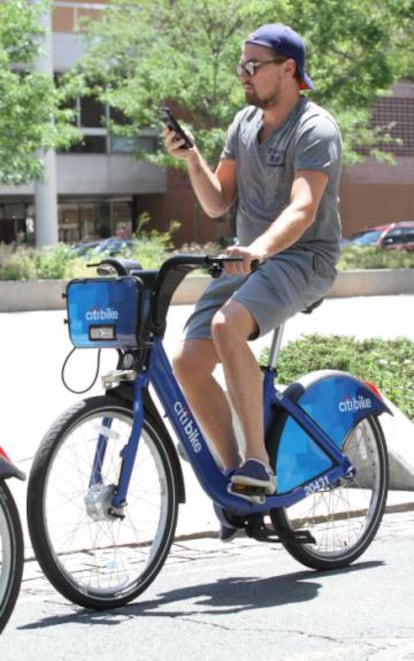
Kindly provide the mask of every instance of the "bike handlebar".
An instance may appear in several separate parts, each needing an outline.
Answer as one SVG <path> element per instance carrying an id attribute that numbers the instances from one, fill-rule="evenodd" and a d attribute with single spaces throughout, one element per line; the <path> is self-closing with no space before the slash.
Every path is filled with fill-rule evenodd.
<path id="1" fill-rule="evenodd" d="M 163 263 L 158 271 L 144 270 L 138 262 L 117 258 L 108 257 L 95 264 L 87 265 L 96 267 L 99 275 L 108 276 L 114 271 L 120 276 L 135 276 L 141 280 L 147 293 L 150 293 L 151 323 L 152 329 L 162 334 L 165 328 L 167 312 L 173 295 L 178 286 L 188 273 L 199 268 L 206 268 L 213 279 L 220 276 L 226 263 L 238 261 L 242 261 L 242 257 L 222 255 L 216 256 L 197 254 L 178 254 L 169 258 Z M 252 264 L 252 270 L 256 269 L 259 261 L 255 260 Z"/>
<path id="2" fill-rule="evenodd" d="M 242 257 L 224 255 L 214 256 L 198 254 L 178 254 L 165 260 L 160 269 L 160 273 L 164 273 L 173 270 L 180 270 L 188 271 L 200 268 L 206 268 L 211 276 L 214 278 L 219 276 L 223 270 L 224 264 L 229 262 L 242 261 Z M 143 270 L 141 264 L 132 260 L 108 257 L 95 264 L 87 264 L 91 267 L 96 267 L 99 275 L 109 275 L 107 267 L 114 270 L 117 274 L 122 276 L 129 275 L 138 275 Z"/>

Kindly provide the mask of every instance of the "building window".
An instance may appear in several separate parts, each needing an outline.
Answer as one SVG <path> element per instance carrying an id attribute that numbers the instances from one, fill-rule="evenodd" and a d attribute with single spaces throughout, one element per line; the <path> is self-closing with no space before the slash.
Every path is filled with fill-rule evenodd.
<path id="1" fill-rule="evenodd" d="M 79 101 L 78 107 L 79 109 L 79 123 L 81 128 L 93 128 L 102 127 L 105 125 L 106 117 L 106 108 L 104 104 L 94 98 L 88 97 L 82 97 Z"/>
<path id="2" fill-rule="evenodd" d="M 68 152 L 75 153 L 106 154 L 112 153 L 123 154 L 129 154 L 139 151 L 153 153 L 159 148 L 159 139 L 156 130 L 144 130 L 134 138 L 128 138 L 123 136 L 111 135 L 106 128 L 107 121 L 111 120 L 121 125 L 129 124 L 127 118 L 118 110 L 110 107 L 91 97 L 82 97 L 75 100 L 72 104 L 67 104 L 75 111 L 74 124 L 82 134 L 82 139 L 68 148 Z"/>
<path id="3" fill-rule="evenodd" d="M 70 152 L 75 153 L 103 154 L 107 154 L 107 137 L 104 131 L 101 135 L 92 135 L 85 132 L 84 131 L 81 141 L 76 143 L 70 148 Z"/>
<path id="4" fill-rule="evenodd" d="M 59 204 L 59 240 L 69 243 L 75 243 L 87 240 L 97 240 L 115 236 L 130 237 L 132 232 L 132 198 L 123 199 L 77 200 L 66 201 Z"/>
<path id="5" fill-rule="evenodd" d="M 157 150 L 159 143 L 159 139 L 155 132 L 149 132 L 146 134 L 143 132 L 135 138 L 128 138 L 121 136 L 110 136 L 110 153 L 133 153 L 139 151 L 149 153 L 153 153 Z"/>

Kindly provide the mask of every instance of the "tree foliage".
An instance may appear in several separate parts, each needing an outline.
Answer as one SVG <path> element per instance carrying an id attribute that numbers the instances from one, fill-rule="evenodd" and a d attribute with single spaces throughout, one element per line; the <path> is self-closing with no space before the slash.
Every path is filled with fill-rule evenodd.
<path id="1" fill-rule="evenodd" d="M 374 4 L 366 0 L 208 0 L 111 0 L 100 22 L 91 23 L 89 30 L 90 50 L 77 71 L 78 88 L 98 96 L 123 112 L 131 122 L 130 129 L 124 126 L 121 130 L 132 135 L 144 127 L 157 127 L 156 110 L 160 102 L 171 101 L 189 112 L 188 117 L 196 133 L 198 143 L 209 160 L 214 162 L 220 151 L 225 131 L 234 114 L 244 104 L 242 91 L 234 72 L 243 40 L 250 31 L 262 23 L 279 22 L 290 24 L 303 35 L 307 44 L 308 68 L 316 88 L 310 97 L 332 111 L 341 126 L 345 145 L 345 163 L 359 159 L 354 147 L 363 144 L 376 148 L 377 142 L 387 140 L 386 127 L 372 131 L 369 127 L 370 110 L 379 96 L 388 92 L 395 80 L 401 77 L 413 76 L 413 56 L 414 4 L 412 0 L 382 0 Z"/>
<path id="2" fill-rule="evenodd" d="M 60 96 L 51 77 L 35 71 L 34 64 L 41 47 L 43 31 L 40 25 L 40 15 L 50 4 L 46 1 L 31 4 L 28 0 L 3 0 L 0 4 L 0 182 L 4 184 L 21 184 L 42 177 L 42 162 L 35 150 L 47 149 L 59 144 L 66 144 L 71 139 L 72 131 L 67 124 L 68 114 L 59 109 Z"/>

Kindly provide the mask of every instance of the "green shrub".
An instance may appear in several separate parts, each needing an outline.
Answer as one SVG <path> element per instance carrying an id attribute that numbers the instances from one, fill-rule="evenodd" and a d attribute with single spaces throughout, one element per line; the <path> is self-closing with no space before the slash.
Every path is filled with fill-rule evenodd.
<path id="1" fill-rule="evenodd" d="M 87 258 L 76 258 L 69 246 L 60 244 L 53 248 L 38 249 L 0 244 L 0 280 L 61 279 L 68 279 L 75 276 L 80 277 L 90 274 L 91 270 L 86 268 Z M 149 221 L 149 215 L 143 213 L 139 220 L 138 229 L 134 237 L 136 243 L 133 249 L 127 248 L 122 255 L 140 262 L 144 268 L 155 269 L 173 252 L 205 252 L 212 255 L 222 251 L 222 246 L 211 242 L 203 245 L 192 243 L 174 249 L 172 236 L 180 224 L 173 220 L 167 232 L 155 230 L 146 231 L 145 227 Z M 337 270 L 372 269 L 414 268 L 414 252 L 402 251 L 389 251 L 371 247 L 361 247 L 344 245 Z M 90 253 L 92 261 L 96 261 L 96 254 Z"/>
<path id="2" fill-rule="evenodd" d="M 414 400 L 412 394 L 412 385 L 414 381 L 414 342 L 406 338 L 387 340 L 376 338 L 370 338 L 359 341 L 352 337 L 313 334 L 304 336 L 298 340 L 288 343 L 281 351 L 278 368 L 278 382 L 287 384 L 308 372 L 321 369 L 338 369 L 348 372 L 361 379 L 373 382 L 386 397 L 408 417 L 414 421 Z M 264 350 L 259 361 L 264 364 L 268 355 L 268 350 Z"/>
<path id="3" fill-rule="evenodd" d="M 172 236 L 175 231 L 179 228 L 179 224 L 174 221 L 172 221 L 167 232 L 159 232 L 158 230 L 144 231 L 145 224 L 148 222 L 148 217 L 144 215 L 140 220 L 139 227 L 134 237 L 136 241 L 136 245 L 132 253 L 132 257 L 136 259 L 145 269 L 153 269 L 158 268 L 173 250 Z"/>
<path id="4" fill-rule="evenodd" d="M 68 277 L 72 277 L 75 269 L 75 263 L 69 247 L 64 244 L 58 244 L 56 247 L 40 249 L 27 248 L 20 246 L 16 248 L 2 244 L 0 247 L 0 280 L 20 280 L 43 279 L 60 279 Z"/>
<path id="5" fill-rule="evenodd" d="M 76 256 L 70 246 L 60 243 L 56 247 L 39 249 L 0 244 L 0 280 L 60 279 L 69 279 L 73 277 L 83 277 L 96 274 L 88 267 L 88 254 L 81 257 Z M 134 248 L 126 248 L 121 257 L 137 260 L 145 268 L 150 269 L 159 267 L 173 249 L 172 234 L 179 226 L 178 222 L 172 221 L 168 232 L 160 232 L 156 230 L 145 231 L 145 226 L 150 219 L 146 213 L 140 217 L 137 234 L 133 236 L 135 243 Z M 95 255 L 92 249 L 89 254 L 89 261 L 96 262 L 104 258 L 105 254 Z"/>
<path id="6" fill-rule="evenodd" d="M 158 269 L 168 256 L 173 250 L 172 234 L 181 226 L 175 221 L 171 221 L 169 228 L 166 232 L 161 232 L 157 230 L 145 230 L 146 226 L 150 219 L 148 214 L 144 213 L 139 217 L 137 231 L 132 236 L 135 245 L 126 247 L 121 254 L 117 256 L 139 262 L 144 269 Z M 88 254 L 82 258 L 78 258 L 72 261 L 70 265 L 77 277 L 91 275 L 91 269 L 87 267 L 88 259 Z M 105 253 L 95 255 L 92 248 L 89 254 L 89 262 L 98 262 L 105 257 Z"/>
<path id="7" fill-rule="evenodd" d="M 42 250 L 35 250 L 33 253 L 33 259 L 35 266 L 36 277 L 40 279 L 63 279 L 67 277 L 72 277 L 74 270 L 74 260 L 69 247 L 64 244 L 60 244 L 54 248 L 49 248 Z"/>
<path id="8" fill-rule="evenodd" d="M 414 252 L 402 250 L 395 251 L 391 250 L 386 250 L 374 247 L 368 247 L 345 245 L 341 251 L 341 256 L 338 265 L 338 270 L 343 271 L 349 270 L 370 269 L 414 268 Z"/>
<path id="9" fill-rule="evenodd" d="M 0 280 L 29 280 L 36 277 L 36 275 L 33 260 L 29 250 L 19 248 L 14 250 L 12 246 L 1 244 L 0 249 Z"/>

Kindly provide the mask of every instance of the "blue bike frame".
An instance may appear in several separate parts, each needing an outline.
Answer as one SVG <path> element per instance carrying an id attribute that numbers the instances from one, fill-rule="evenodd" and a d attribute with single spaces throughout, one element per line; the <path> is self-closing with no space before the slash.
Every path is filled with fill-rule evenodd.
<path id="1" fill-rule="evenodd" d="M 366 384 L 346 373 L 333 370 L 324 370 L 306 375 L 282 392 L 274 386 L 276 360 L 282 329 L 276 329 L 263 382 L 263 405 L 266 439 L 270 445 L 277 444 L 270 454 L 275 455 L 278 493 L 266 498 L 263 504 L 254 503 L 228 492 L 228 479 L 221 471 L 196 421 L 176 380 L 164 349 L 162 339 L 167 311 L 173 292 L 188 271 L 196 267 L 209 265 L 211 275 L 222 273 L 223 259 L 203 256 L 176 256 L 165 262 L 158 273 L 136 270 L 136 265 L 123 265 L 112 259 L 102 261 L 114 267 L 118 274 L 139 276 L 135 278 L 126 277 L 100 282 L 95 279 L 74 283 L 71 290 L 74 295 L 68 302 L 69 320 L 73 322 L 72 336 L 75 346 L 89 346 L 91 330 L 95 346 L 125 346 L 118 338 L 128 338 L 127 346 L 139 347 L 141 352 L 140 366 L 133 384 L 133 422 L 129 440 L 121 452 L 122 464 L 118 484 L 112 500 L 113 507 L 122 509 L 127 500 L 127 493 L 144 421 L 145 389 L 152 385 L 203 489 L 213 501 L 237 514 L 243 515 L 288 507 L 319 490 L 328 490 L 337 486 L 339 481 L 354 475 L 354 467 L 341 449 L 360 420 L 388 410 L 378 393 Z M 103 484 L 101 469 L 111 431 L 111 417 L 103 417 L 89 484 L 90 488 Z M 81 296 L 86 312 L 99 299 L 105 307 L 116 310 L 117 324 L 98 324 L 97 330 L 89 320 L 89 316 L 79 312 L 78 300 Z M 131 287 L 140 302 L 131 310 L 123 305 Z M 149 311 L 152 332 L 145 336 L 143 325 L 136 327 L 129 322 L 146 319 Z M 95 331 L 109 329 L 113 336 L 100 340 Z M 275 413 L 278 421 L 277 432 L 274 426 Z M 135 336 L 140 338 L 136 345 Z M 149 310 L 144 314 L 146 304 Z M 224 257 L 229 260 L 238 258 Z"/>
<path id="2" fill-rule="evenodd" d="M 164 408 L 180 442 L 184 448 L 194 471 L 203 489 L 212 500 L 238 514 L 247 514 L 266 511 L 273 508 L 287 507 L 301 500 L 310 494 L 309 488 L 305 484 L 285 493 L 267 497 L 265 504 L 255 504 L 227 492 L 228 480 L 219 468 L 175 378 L 160 337 L 155 337 L 147 370 L 139 373 L 134 383 L 134 391 L 133 424 L 129 441 L 122 452 L 123 464 L 116 495 L 113 500 L 113 507 L 121 507 L 125 501 L 131 472 L 141 433 L 144 419 L 143 390 L 151 384 Z M 351 463 L 324 431 L 299 407 L 275 388 L 273 383 L 274 373 L 270 371 L 265 374 L 264 385 L 265 419 L 268 422 L 270 406 L 274 404 L 287 412 L 314 441 L 330 461 L 330 468 L 318 476 L 318 484 L 327 488 L 336 484 L 339 480 L 352 473 Z M 94 471 L 97 479 L 95 466 Z"/>

